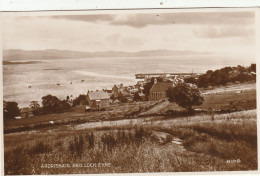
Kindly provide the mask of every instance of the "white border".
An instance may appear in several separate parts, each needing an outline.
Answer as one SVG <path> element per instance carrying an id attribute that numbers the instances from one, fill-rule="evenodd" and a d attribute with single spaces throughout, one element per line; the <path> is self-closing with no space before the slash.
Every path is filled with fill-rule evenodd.
<path id="1" fill-rule="evenodd" d="M 188 8 L 211 7 L 260 7 L 260 0 L 214 0 L 216 1 L 210 0 L 176 0 L 0 0 L 0 11 L 20 11 L 59 10 L 88 10 L 93 9 L 91 10 L 110 9 L 128 9 L 161 8 Z"/>
<path id="2" fill-rule="evenodd" d="M 186 172 L 166 173 L 151 173 L 145 174 L 145 175 L 227 175 L 225 176 L 234 175 L 251 175 L 255 176 L 260 174 L 259 169 L 257 170 L 259 171 L 249 171 L 219 172 L 194 172 L 190 173 Z M 96 11 L 82 11 L 72 12 L 74 11 L 68 12 L 62 11 L 56 12 L 50 11 L 52 12 L 23 12 L 1 13 L 1 17 L 13 15 L 15 16 L 20 15 L 49 15 L 60 14 L 58 15 L 67 14 L 89 14 L 96 13 L 94 14 L 101 13 L 115 13 L 115 11 L 111 10 L 102 11 L 98 11 L 94 10 Z M 260 50 L 259 51 L 260 45 L 260 9 L 258 9 L 260 8 L 256 9 L 256 54 L 257 70 L 259 70 Z M 4 171 L 3 163 L 3 147 L 1 147 L 1 162 L 0 160 L 1 168 L 0 175 L 2 175 Z M 208 11 L 228 11 L 229 9 L 230 8 L 226 8 L 222 9 L 208 9 Z M 144 175 L 144 174 L 140 173 L 136 173 L 132 174 L 105 174 L 108 175 Z M 116 13 L 131 13 L 131 10 L 125 10 L 123 11 L 116 11 Z M 157 9 L 157 11 L 162 12 L 172 11 L 173 10 L 167 9 Z M 0 70 L 1 71 L 0 76 L 1 84 L 0 88 L 2 92 L 2 85 L 2 66 Z M 3 134 L 3 123 L 1 123 L 0 126 L 0 131 L 1 137 Z M 251 8 L 246 8 L 242 9 L 236 9 L 239 11 L 244 11 L 251 10 Z M 259 160 L 260 158 L 260 154 L 259 150 L 258 151 L 258 169 L 259 167 L 260 169 L 260 164 Z M 259 71 L 257 74 L 257 86 L 260 86 L 259 83 Z M 257 95 L 258 105 L 257 109 L 259 110 L 259 100 L 260 96 L 258 92 Z M 0 30 L 0 48 L 3 48 L 1 47 L 2 41 L 1 36 L 2 34 Z M 179 12 L 183 11 L 187 11 L 187 9 L 177 9 L 175 10 Z M 1 114 L 3 113 L 2 110 L 2 95 L 0 99 L 1 103 Z M 200 9 L 191 9 L 188 11 L 200 11 Z M 150 12 L 153 10 L 144 10 L 141 12 Z M 0 142 L 0 145 L 3 146 L 3 137 Z M 37 0 L 25 0 L 22 2 L 27 1 L 39 1 Z M 0 50 L 0 56 L 2 59 L 2 50 Z M 3 1 L 0 1 L 0 7 L 5 7 L 1 5 Z M 259 138 L 259 134 L 258 137 L 258 149 L 259 149 Z M 258 133 L 259 131 L 260 125 L 258 122 Z M 52 8 L 55 7 L 55 3 L 51 3 L 53 4 Z M 68 2 L 70 0 L 63 0 L 64 2 Z M 60 0 L 51 0 L 55 2 Z M 45 0 L 46 2 L 51 1 L 49 0 Z M 202 10 L 207 11 L 207 8 Z M 175 1 L 176 2 L 178 0 L 173 0 L 173 2 Z M 5 3 L 8 0 L 4 0 Z M 218 0 L 222 2 L 224 1 L 222 0 Z M 23 6 L 21 6 L 20 8 L 21 10 Z M 46 6 L 42 6 L 43 9 Z M 23 0 L 18 0 L 18 1 L 22 1 Z M 249 1 L 247 0 L 242 0 L 245 1 Z M 256 113 L 259 114 L 259 111 Z M 17 0 L 13 1 L 17 2 Z M 78 2 L 83 1 L 81 0 Z M 118 3 L 118 0 L 114 0 L 117 1 Z M 260 1 L 256 1 L 259 2 L 260 4 Z M 120 1 L 123 2 L 123 0 Z M 153 0 L 150 1 L 153 2 Z M 201 0 L 196 0 L 199 1 Z M 238 5 L 237 3 L 236 6 Z M 137 10 L 140 11 L 142 10 Z M 1 28 L 1 23 L 0 26 Z"/>

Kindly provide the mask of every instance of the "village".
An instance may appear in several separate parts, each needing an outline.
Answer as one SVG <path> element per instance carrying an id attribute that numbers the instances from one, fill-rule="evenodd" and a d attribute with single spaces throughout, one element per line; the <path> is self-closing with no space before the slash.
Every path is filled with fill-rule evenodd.
<path id="1" fill-rule="evenodd" d="M 157 101 L 166 99 L 166 92 L 170 86 L 174 85 L 178 82 L 184 82 L 184 79 L 188 78 L 192 78 L 197 79 L 200 74 L 194 73 L 150 73 L 148 74 L 136 74 L 136 79 L 139 79 L 135 85 L 124 86 L 123 83 L 115 85 L 110 89 L 94 90 L 88 90 L 86 94 L 83 93 L 74 99 L 68 96 L 63 101 L 70 105 L 70 107 L 85 108 L 85 112 L 92 111 L 96 111 L 105 110 L 111 106 L 116 104 L 123 103 L 127 103 L 141 101 Z M 35 116 L 33 104 L 29 107 L 24 107 L 20 109 L 20 116 L 15 117 L 15 119 L 19 119 L 24 118 L 31 117 Z M 153 83 L 150 88 L 149 92 L 145 92 L 144 88 L 145 84 L 149 83 Z M 4 108 L 6 105 L 4 102 Z"/>
<path id="2" fill-rule="evenodd" d="M 241 66 L 233 67 L 225 67 L 215 71 L 209 70 L 204 74 L 198 73 L 153 73 L 137 74 L 135 75 L 137 82 L 135 85 L 124 85 L 123 83 L 115 84 L 111 89 L 91 90 L 87 90 L 75 98 L 71 95 L 63 99 L 59 99 L 55 96 L 49 95 L 42 97 L 42 102 L 32 101 L 29 107 L 18 108 L 18 104 L 15 102 L 8 102 L 4 101 L 3 105 L 4 109 L 4 117 L 8 116 L 8 114 L 16 108 L 16 113 L 11 113 L 12 118 L 18 119 L 37 116 L 47 114 L 59 113 L 76 110 L 77 112 L 102 111 L 109 109 L 112 106 L 121 105 L 126 103 L 151 101 L 152 102 L 157 102 L 161 100 L 168 100 L 167 91 L 170 87 L 174 87 L 179 83 L 184 83 L 194 87 L 205 95 L 215 91 L 216 92 L 215 88 L 219 89 L 224 86 L 225 87 L 235 85 L 239 85 L 242 83 L 255 83 L 256 79 L 256 64 L 252 64 L 248 67 Z M 237 88 L 233 87 L 229 91 L 234 92 L 242 93 L 241 85 Z"/>
<path id="3" fill-rule="evenodd" d="M 59 99 L 55 96 L 49 95 L 42 97 L 42 102 L 32 101 L 29 107 L 24 107 L 16 110 L 16 114 L 11 114 L 13 118 L 18 119 L 48 114 L 67 112 L 72 109 L 82 112 L 95 111 L 103 111 L 109 109 L 109 107 L 126 103 L 151 101 L 152 102 L 163 100 L 168 100 L 167 91 L 170 87 L 174 87 L 179 83 L 184 83 L 194 87 L 205 95 L 218 90 L 214 89 L 220 89 L 237 84 L 239 88 L 233 87 L 228 91 L 242 92 L 240 84 L 243 83 L 248 84 L 255 83 L 256 79 L 256 64 L 252 64 L 248 67 L 240 66 L 222 68 L 214 71 L 210 70 L 203 74 L 199 73 L 156 73 L 136 74 L 137 83 L 134 85 L 115 84 L 112 88 L 108 89 L 94 90 L 87 90 L 81 93 L 78 97 L 68 96 L 63 99 Z M 4 101 L 4 111 L 8 116 L 8 103 Z M 14 107 L 10 107 L 11 102 L 9 102 L 9 110 L 13 111 Z M 13 106 L 18 106 L 15 102 L 13 102 Z M 39 104 L 42 103 L 42 106 Z"/>

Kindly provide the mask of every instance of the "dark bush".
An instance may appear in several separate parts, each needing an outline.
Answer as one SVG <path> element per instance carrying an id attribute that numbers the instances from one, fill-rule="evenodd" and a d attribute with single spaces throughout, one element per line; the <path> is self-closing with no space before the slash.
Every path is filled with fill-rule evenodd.
<path id="1" fill-rule="evenodd" d="M 48 153 L 52 151 L 52 147 L 50 145 L 43 143 L 45 142 L 40 141 L 33 145 L 29 152 L 29 154 L 36 155 L 34 154 Z"/>
<path id="2" fill-rule="evenodd" d="M 20 111 L 18 105 L 18 103 L 16 102 L 5 102 L 4 100 L 3 105 L 4 119 L 13 119 L 15 117 L 20 115 Z"/>
<path id="3" fill-rule="evenodd" d="M 74 137 L 70 143 L 69 144 L 69 149 L 70 153 L 72 156 L 76 156 L 81 158 L 84 151 L 84 144 L 85 142 L 82 135 L 76 135 L 78 136 L 74 136 Z"/>

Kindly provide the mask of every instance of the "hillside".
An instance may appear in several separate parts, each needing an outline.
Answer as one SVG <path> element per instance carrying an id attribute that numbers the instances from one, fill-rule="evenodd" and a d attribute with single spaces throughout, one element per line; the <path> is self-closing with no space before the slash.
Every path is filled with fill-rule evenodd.
<path id="1" fill-rule="evenodd" d="M 3 53 L 3 60 L 7 61 L 24 60 L 35 60 L 56 59 L 70 59 L 87 58 L 108 57 L 135 57 L 156 56 L 168 56 L 179 55 L 200 54 L 204 54 L 206 53 L 202 53 L 190 51 L 183 51 L 161 50 L 151 50 L 136 52 L 129 52 L 115 51 L 93 52 L 82 52 L 80 51 L 62 50 L 49 49 L 45 50 L 27 50 L 13 49 L 11 50 L 4 50 Z"/>
<path id="2" fill-rule="evenodd" d="M 22 64 L 30 64 L 43 63 L 39 61 L 34 61 L 20 62 L 16 62 L 6 61 L 1 62 L 4 64 L 2 65 L 9 65 Z"/>

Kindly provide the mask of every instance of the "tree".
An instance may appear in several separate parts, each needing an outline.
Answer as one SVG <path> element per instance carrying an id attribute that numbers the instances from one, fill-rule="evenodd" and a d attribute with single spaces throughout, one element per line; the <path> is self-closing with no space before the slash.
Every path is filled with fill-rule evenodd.
<path id="1" fill-rule="evenodd" d="M 176 85 L 169 87 L 169 89 L 167 91 L 167 97 L 168 97 L 170 102 L 175 102 L 180 106 L 186 108 L 190 113 L 192 110 L 192 106 L 196 105 L 200 105 L 203 103 L 204 99 L 201 94 L 199 90 L 196 85 L 185 83 L 177 83 Z"/>
<path id="2" fill-rule="evenodd" d="M 75 98 L 73 101 L 73 106 L 79 105 L 81 101 L 83 101 L 88 102 L 86 101 L 87 99 L 87 95 L 81 94 L 80 93 L 79 97 Z"/>
<path id="3" fill-rule="evenodd" d="M 4 119 L 13 119 L 15 117 L 20 115 L 20 111 L 18 105 L 18 103 L 16 102 L 6 102 L 4 101 L 3 111 L 4 113 Z"/>
<path id="4" fill-rule="evenodd" d="M 208 76 L 204 74 L 202 75 L 198 78 L 198 84 L 197 82 L 198 87 L 205 87 L 203 88 L 207 87 L 208 87 L 209 82 L 208 84 L 209 81 L 207 77 Z"/>
<path id="5" fill-rule="evenodd" d="M 58 112 L 64 112 L 68 111 L 71 107 L 70 105 L 66 100 L 62 100 L 62 102 L 61 100 L 59 104 L 59 108 Z"/>
<path id="6" fill-rule="evenodd" d="M 29 108 L 31 108 L 34 115 L 39 115 L 40 113 L 40 106 L 38 102 L 39 101 L 32 101 L 29 106 L 31 107 Z"/>
<path id="7" fill-rule="evenodd" d="M 206 72 L 207 78 L 210 78 L 212 74 L 214 71 L 210 70 L 209 70 Z"/>
<path id="8" fill-rule="evenodd" d="M 67 111 L 70 109 L 70 105 L 65 101 L 67 100 L 60 101 L 62 100 L 59 100 L 56 96 L 48 95 L 43 97 L 42 98 L 43 112 L 47 114 L 54 113 L 59 113 Z"/>
<path id="9" fill-rule="evenodd" d="M 243 82 L 253 80 L 251 76 L 247 73 L 241 73 L 237 76 L 237 80 L 241 82 Z"/>
<path id="10" fill-rule="evenodd" d="M 196 84 L 197 86 L 198 82 L 194 77 L 187 77 L 189 78 L 185 78 L 184 81 L 187 83 Z"/>
<path id="11" fill-rule="evenodd" d="M 246 72 L 247 71 L 245 67 L 240 65 L 237 65 L 237 67 L 240 73 Z"/>
<path id="12" fill-rule="evenodd" d="M 44 113 L 55 113 L 57 111 L 59 104 L 59 99 L 55 96 L 49 95 L 45 95 L 47 96 L 42 97 L 42 101 L 43 109 Z"/>
<path id="13" fill-rule="evenodd" d="M 136 93 L 135 91 L 133 99 L 135 101 L 141 101 L 142 99 L 137 91 Z"/>
<path id="14" fill-rule="evenodd" d="M 118 95 L 118 100 L 123 103 L 127 102 L 127 98 L 120 92 Z"/>
<path id="15" fill-rule="evenodd" d="M 251 67 L 250 65 L 249 70 L 255 72 L 256 74 L 256 64 L 251 64 Z"/>

